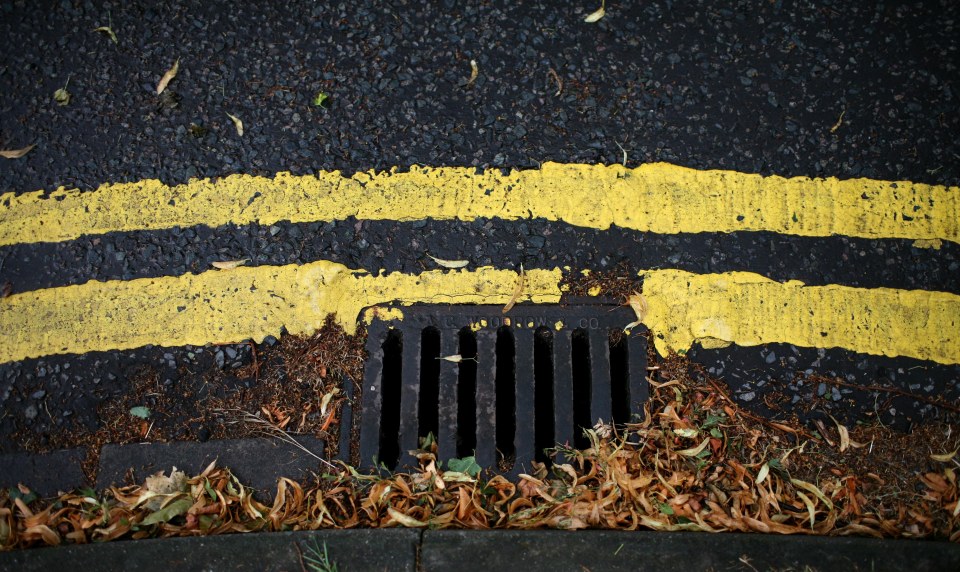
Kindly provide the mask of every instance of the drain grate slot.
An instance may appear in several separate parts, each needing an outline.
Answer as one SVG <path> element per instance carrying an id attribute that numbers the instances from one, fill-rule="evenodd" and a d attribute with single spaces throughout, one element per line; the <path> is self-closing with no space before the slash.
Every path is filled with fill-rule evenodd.
<path id="1" fill-rule="evenodd" d="M 515 437 L 516 431 L 516 392 L 515 371 L 516 353 L 514 336 L 509 327 L 503 326 L 498 329 L 496 334 L 495 361 L 494 367 L 495 375 L 494 407 L 495 415 L 494 420 L 495 442 L 496 449 L 499 454 L 497 461 L 505 465 L 511 465 L 516 457 Z M 480 463 L 481 451 L 487 452 L 483 446 L 484 442 L 480 440 L 481 447 L 478 451 L 478 463 Z M 493 466 L 489 462 L 482 466 Z"/>
<path id="2" fill-rule="evenodd" d="M 459 354 L 463 359 L 458 365 L 458 391 L 456 432 L 457 438 L 457 457 L 463 457 L 475 454 L 477 439 L 476 431 L 477 409 L 476 391 L 477 375 L 479 360 L 477 356 L 477 342 L 473 331 L 468 328 L 462 328 L 459 333 Z"/>
<path id="3" fill-rule="evenodd" d="M 590 428 L 593 424 L 591 420 L 591 369 L 589 340 L 586 330 L 579 328 L 572 333 L 571 360 L 572 386 L 572 408 L 573 422 L 572 426 L 573 436 L 572 442 L 576 448 L 583 449 L 589 447 L 589 441 L 582 431 L 586 428 Z"/>
<path id="4" fill-rule="evenodd" d="M 553 409 L 554 401 L 554 354 L 553 335 L 551 331 L 542 327 L 537 329 L 534 335 L 534 454 L 536 461 L 544 462 L 548 460 L 543 450 L 552 447 L 557 442 L 554 438 L 554 413 Z"/>
<path id="5" fill-rule="evenodd" d="M 581 448 L 589 445 L 582 432 L 600 420 L 622 424 L 641 412 L 646 397 L 646 339 L 638 332 L 624 337 L 619 330 L 633 318 L 626 308 L 596 304 L 581 306 L 517 306 L 509 316 L 503 316 L 498 306 L 403 307 L 403 321 L 373 321 L 368 330 L 368 357 L 365 373 L 359 445 L 359 464 L 368 468 L 380 463 L 390 469 L 417 462 L 410 454 L 429 433 L 436 438 L 440 460 L 475 455 L 481 467 L 518 473 L 529 469 L 530 461 L 550 462 L 546 449 L 565 442 Z M 459 354 L 460 361 L 441 359 Z"/>

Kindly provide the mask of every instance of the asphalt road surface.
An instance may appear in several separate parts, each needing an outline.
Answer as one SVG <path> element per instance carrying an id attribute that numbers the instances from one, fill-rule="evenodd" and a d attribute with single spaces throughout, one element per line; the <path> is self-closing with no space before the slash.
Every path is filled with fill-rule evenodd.
<path id="1" fill-rule="evenodd" d="M 75 206 L 114 183 L 142 193 L 147 179 L 171 186 L 241 174 L 273 179 L 280 171 L 310 178 L 316 173 L 409 172 L 413 166 L 476 168 L 476 174 L 541 169 L 548 163 L 624 166 L 629 169 L 652 163 L 771 176 L 896 181 L 923 197 L 934 192 L 954 202 L 928 205 L 933 216 L 956 221 L 960 162 L 958 3 L 948 1 L 915 3 L 774 2 L 609 2 L 599 23 L 582 21 L 599 6 L 589 3 L 525 2 L 242 3 L 230 2 L 1 2 L 0 10 L 0 150 L 32 149 L 21 158 L 0 159 L 0 227 L 13 228 L 36 204 Z M 100 281 L 112 286 L 139 278 L 180 280 L 209 273 L 213 261 L 246 259 L 256 269 L 330 261 L 350 269 L 415 274 L 437 268 L 425 255 L 503 269 L 611 272 L 635 278 L 644 270 L 681 270 L 704 276 L 747 271 L 783 284 L 850 287 L 859 295 L 881 289 L 942 293 L 930 310 L 945 327 L 920 335 L 880 311 L 871 322 L 897 340 L 928 336 L 932 346 L 960 345 L 960 255 L 955 224 L 940 236 L 807 235 L 769 230 L 717 232 L 594 227 L 531 211 L 525 216 L 432 217 L 401 221 L 352 215 L 311 220 L 147 226 L 157 206 L 145 200 L 141 227 L 118 225 L 61 240 L 15 238 L 0 245 L 0 277 L 12 295 L 0 301 L 2 344 L 17 350 L 31 335 L 65 351 L 28 350 L 0 366 L 0 453 L 21 450 L 25 435 L 43 436 L 73 426 L 96 427 L 98 406 L 126 392 L 131 370 L 156 369 L 166 389 L 182 382 L 182 369 L 235 368 L 251 360 L 249 345 L 210 345 L 217 340 L 84 351 L 67 339 L 92 327 L 82 317 L 66 325 L 25 299 L 69 299 L 64 287 Z M 726 381 L 742 404 L 764 411 L 774 391 L 784 403 L 852 419 L 876 418 L 903 427 L 949 414 L 931 401 L 960 399 L 960 367 L 954 350 L 943 357 L 875 347 L 865 352 L 855 339 L 825 347 L 768 339 L 722 347 L 696 343 L 684 351 L 710 374 Z M 81 198 L 35 197 L 20 207 L 15 197 L 62 188 L 82 190 Z M 178 72 L 160 96 L 156 84 L 177 61 Z M 96 297 L 81 302 L 89 317 L 102 310 Z M 830 385 L 829 379 L 896 392 Z M 70 93 L 65 106 L 54 100 L 60 88 Z M 146 197 L 163 196 L 166 187 L 156 184 Z M 197 438 L 187 426 L 180 438 Z"/>

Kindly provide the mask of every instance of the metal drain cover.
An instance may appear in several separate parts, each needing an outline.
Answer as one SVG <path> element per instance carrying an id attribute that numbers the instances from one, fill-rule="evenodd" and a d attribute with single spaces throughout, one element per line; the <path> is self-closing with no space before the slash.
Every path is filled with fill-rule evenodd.
<path id="1" fill-rule="evenodd" d="M 419 440 L 432 433 L 436 437 L 440 460 L 473 455 L 481 467 L 518 472 L 532 460 L 548 460 L 544 450 L 558 443 L 585 446 L 581 428 L 593 426 L 597 421 L 623 423 L 642 413 L 642 405 L 648 396 L 646 377 L 646 340 L 640 327 L 629 336 L 622 335 L 622 328 L 636 318 L 627 307 L 596 303 L 570 306 L 518 305 L 504 316 L 501 306 L 414 306 L 400 308 L 404 319 L 383 320 L 375 318 L 368 328 L 368 354 L 363 383 L 359 448 L 359 465 L 369 468 L 382 463 L 389 468 L 416 463 L 408 452 L 418 448 Z"/>

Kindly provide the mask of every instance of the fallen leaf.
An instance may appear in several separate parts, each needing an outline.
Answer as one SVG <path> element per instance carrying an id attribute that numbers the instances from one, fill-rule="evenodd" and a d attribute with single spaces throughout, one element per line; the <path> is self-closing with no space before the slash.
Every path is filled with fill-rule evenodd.
<path id="1" fill-rule="evenodd" d="M 227 113 L 228 117 L 232 120 L 236 128 L 238 135 L 242 137 L 244 132 L 243 125 L 242 121 L 237 117 L 231 114 Z"/>
<path id="2" fill-rule="evenodd" d="M 525 284 L 525 272 L 521 263 L 517 285 L 510 299 L 501 312 L 506 314 L 513 308 L 523 291 Z"/>
<path id="3" fill-rule="evenodd" d="M 412 528 L 419 528 L 426 527 L 427 524 L 412 517 L 408 516 L 397 510 L 391 507 L 388 507 L 387 511 L 390 517 L 398 523 L 405 527 Z"/>
<path id="4" fill-rule="evenodd" d="M 250 260 L 248 259 L 240 259 L 242 260 L 224 261 L 215 261 L 210 264 L 217 269 L 224 270 L 231 270 L 236 268 L 245 264 Z"/>
<path id="5" fill-rule="evenodd" d="M 332 398 L 339 392 L 339 388 L 335 388 L 327 393 L 323 395 L 320 405 L 321 415 L 322 416 L 326 415 L 327 409 Z"/>
<path id="6" fill-rule="evenodd" d="M 689 428 L 680 428 L 676 429 L 672 429 L 674 433 L 681 437 L 688 438 L 692 438 L 696 437 L 699 433 L 697 429 Z"/>
<path id="7" fill-rule="evenodd" d="M 804 489 L 812 493 L 826 505 L 828 509 L 833 510 L 833 504 L 823 492 L 819 488 L 812 484 L 798 479 L 790 479 L 790 481 L 793 485 Z"/>
<path id="8" fill-rule="evenodd" d="M 833 416 L 830 416 L 838 428 L 838 432 L 840 439 L 839 451 L 842 453 L 848 448 L 850 447 L 851 441 L 849 435 L 848 429 L 843 425 L 838 422 Z"/>
<path id="9" fill-rule="evenodd" d="M 705 449 L 709 443 L 710 439 L 711 438 L 707 437 L 701 443 L 701 444 L 694 448 L 686 449 L 677 451 L 677 453 L 681 455 L 690 457 L 694 457 L 701 453 Z"/>
<path id="10" fill-rule="evenodd" d="M 642 324 L 648 310 L 647 302 L 644 296 L 638 292 L 635 292 L 628 297 L 628 303 L 634 311 L 637 318 L 637 320 L 627 325 L 624 329 L 625 333 L 637 326 Z"/>
<path id="11" fill-rule="evenodd" d="M 3 285 L 0 291 L 0 298 L 6 298 L 11 295 L 13 290 L 13 286 L 11 282 L 7 281 Z"/>
<path id="12" fill-rule="evenodd" d="M 54 94 L 54 99 L 57 104 L 61 106 L 65 106 L 69 104 L 71 96 L 66 87 L 62 87 L 64 88 L 57 89 Z"/>
<path id="13" fill-rule="evenodd" d="M 20 149 L 14 150 L 0 150 L 0 156 L 9 159 L 15 159 L 20 158 L 24 156 L 36 146 L 35 144 L 32 144 Z"/>
<path id="14" fill-rule="evenodd" d="M 178 72 L 179 68 L 179 57 L 172 67 L 163 75 L 158 84 L 156 90 L 157 95 L 161 94 L 166 88 L 171 80 L 175 78 Z"/>
<path id="15" fill-rule="evenodd" d="M 807 509 L 810 520 L 810 526 L 812 530 L 815 523 L 815 506 L 812 500 L 802 492 L 798 491 L 797 492 L 798 497 L 802 500 L 805 505 Z"/>
<path id="16" fill-rule="evenodd" d="M 842 124 L 843 119 L 845 112 L 845 108 L 841 113 L 836 123 L 831 127 L 830 132 L 830 133 L 834 133 L 839 129 Z"/>
<path id="17" fill-rule="evenodd" d="M 766 479 L 769 473 L 770 469 L 769 463 L 765 462 L 761 467 L 756 478 L 755 483 L 758 485 L 762 484 Z"/>
<path id="18" fill-rule="evenodd" d="M 313 100 L 313 105 L 326 109 L 324 104 L 329 100 L 329 96 L 325 92 L 321 91 L 317 93 L 317 94 Z"/>
<path id="19" fill-rule="evenodd" d="M 476 357 L 465 358 L 458 354 L 446 356 L 435 358 L 438 359 L 448 361 L 454 363 L 459 363 L 463 361 L 476 361 Z"/>
<path id="20" fill-rule="evenodd" d="M 149 408 L 144 406 L 137 406 L 130 408 L 129 412 L 132 416 L 144 419 L 148 419 L 151 413 Z"/>
<path id="21" fill-rule="evenodd" d="M 464 87 L 468 87 L 472 85 L 476 80 L 478 78 L 479 70 L 476 60 L 471 59 L 470 63 L 471 67 L 471 75 L 467 81 L 464 85 Z"/>
<path id="22" fill-rule="evenodd" d="M 939 462 L 948 462 L 956 456 L 959 450 L 954 450 L 953 452 L 941 454 L 931 454 L 930 457 L 933 460 Z"/>
<path id="23" fill-rule="evenodd" d="M 142 520 L 139 524 L 145 526 L 155 524 L 168 522 L 170 520 L 187 512 L 193 504 L 193 500 L 184 498 L 172 502 L 168 505 L 152 513 Z"/>
<path id="24" fill-rule="evenodd" d="M 469 260 L 446 260 L 437 258 L 428 254 L 426 255 L 439 265 L 445 268 L 456 269 L 465 267 L 469 264 Z"/>
<path id="25" fill-rule="evenodd" d="M 97 28 L 92 31 L 106 34 L 113 42 L 114 44 L 118 44 L 118 40 L 116 35 L 112 29 L 112 28 L 106 26 L 102 26 Z"/>
<path id="26" fill-rule="evenodd" d="M 605 16 L 605 0 L 603 0 L 600 8 L 594 12 L 590 14 L 584 18 L 584 22 L 589 23 L 594 23 L 598 21 Z"/>

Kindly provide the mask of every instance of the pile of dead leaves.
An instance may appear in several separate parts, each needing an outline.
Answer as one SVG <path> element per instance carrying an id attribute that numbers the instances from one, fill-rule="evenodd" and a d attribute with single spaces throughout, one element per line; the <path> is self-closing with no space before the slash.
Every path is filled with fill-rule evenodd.
<path id="1" fill-rule="evenodd" d="M 141 485 L 110 489 L 100 496 L 88 489 L 43 502 L 24 487 L 0 494 L 0 546 L 5 549 L 132 538 L 203 535 L 237 532 L 366 527 L 625 529 L 724 531 L 749 531 L 784 534 L 859 535 L 960 540 L 956 447 L 959 437 L 948 424 L 939 428 L 943 453 L 922 453 L 923 466 L 895 467 L 902 478 L 857 470 L 888 435 L 884 427 L 857 428 L 853 436 L 838 422 L 832 435 L 760 420 L 737 408 L 718 386 L 673 381 L 654 383 L 645 422 L 629 426 L 621 433 L 602 423 L 587 432 L 591 447 L 582 451 L 559 447 L 551 467 L 535 464 L 531 472 L 511 480 L 501 475 L 483 480 L 478 466 L 469 459 L 448 462 L 444 471 L 432 443 L 416 453 L 421 467 L 416 473 L 363 475 L 346 466 L 308 486 L 281 478 L 272 504 L 262 504 L 226 469 L 212 465 L 192 479 L 175 469 L 169 476 L 155 475 Z"/>

